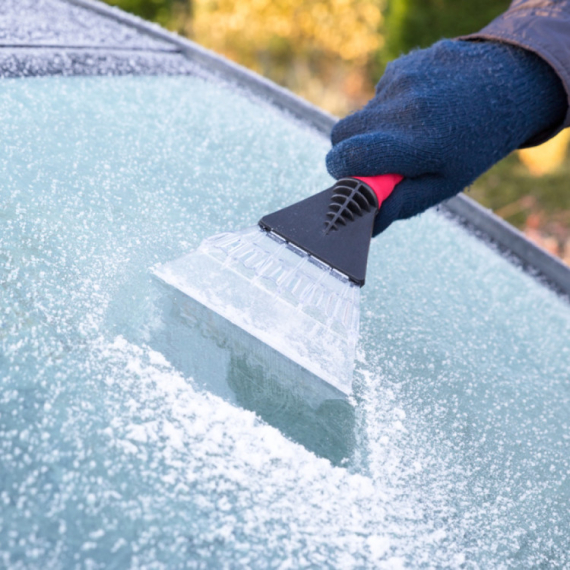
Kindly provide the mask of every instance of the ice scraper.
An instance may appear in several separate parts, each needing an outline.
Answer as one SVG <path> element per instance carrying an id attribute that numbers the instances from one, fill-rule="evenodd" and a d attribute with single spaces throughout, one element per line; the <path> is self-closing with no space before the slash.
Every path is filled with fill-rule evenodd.
<path id="1" fill-rule="evenodd" d="M 178 259 L 153 268 L 154 274 L 163 281 L 213 311 L 347 395 L 351 393 L 356 345 L 358 339 L 360 288 L 364 285 L 369 247 L 375 218 L 382 204 L 403 177 L 393 174 L 374 177 L 354 177 L 340 179 L 330 188 L 285 208 L 262 217 L 257 226 L 236 232 L 219 234 L 204 240 L 196 250 Z"/>

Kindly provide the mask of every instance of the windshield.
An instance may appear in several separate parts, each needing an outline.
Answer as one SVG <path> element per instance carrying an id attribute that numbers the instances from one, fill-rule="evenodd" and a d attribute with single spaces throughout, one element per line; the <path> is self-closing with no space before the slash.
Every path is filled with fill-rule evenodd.
<path id="1" fill-rule="evenodd" d="M 361 306 L 361 329 L 353 397 L 349 402 L 315 394 L 305 398 L 277 384 L 281 370 L 252 366 L 211 333 L 207 314 L 190 323 L 175 296 L 152 277 L 151 268 L 188 252 L 210 235 L 254 225 L 260 217 L 332 184 L 323 164 L 329 141 L 268 105 L 226 87 L 192 77 L 7 79 L 0 94 L 0 382 L 0 558 L 7 566 L 86 567 L 339 567 L 532 567 L 569 564 L 570 541 L 570 428 L 570 308 L 565 302 L 453 222 L 433 211 L 395 226 L 373 241 Z"/>

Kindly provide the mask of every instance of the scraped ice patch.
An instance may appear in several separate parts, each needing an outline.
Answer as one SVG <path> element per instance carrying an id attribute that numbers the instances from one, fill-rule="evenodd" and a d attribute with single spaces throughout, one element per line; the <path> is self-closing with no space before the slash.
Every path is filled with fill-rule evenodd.
<path id="1" fill-rule="evenodd" d="M 380 568 L 393 568 L 396 560 L 402 563 L 428 554 L 442 565 L 454 568 L 453 557 L 460 554 L 459 546 L 436 530 L 447 510 L 443 503 L 436 520 L 426 516 L 427 495 L 419 486 L 406 492 L 392 481 L 335 468 L 283 437 L 279 431 L 261 422 L 253 413 L 240 410 L 209 394 L 195 391 L 191 382 L 167 364 L 152 363 L 152 351 L 144 346 L 132 345 L 119 336 L 112 344 L 101 343 L 95 349 L 108 366 L 120 368 L 126 365 L 133 372 L 123 377 L 122 384 L 106 394 L 104 405 L 109 410 L 122 410 L 111 419 L 111 431 L 104 431 L 106 453 L 117 470 L 136 471 L 137 478 L 131 477 L 129 496 L 147 487 L 154 489 L 154 496 L 143 494 L 143 516 L 152 529 L 154 520 L 166 520 L 166 527 L 147 537 L 155 548 L 163 538 L 163 533 L 192 532 L 194 546 L 209 563 L 254 566 L 265 565 L 268 556 L 292 567 L 322 565 L 328 560 L 343 560 L 347 568 L 373 564 Z M 180 526 L 175 520 L 183 513 L 191 513 Z M 138 395 L 136 404 L 130 399 L 133 393 Z"/>

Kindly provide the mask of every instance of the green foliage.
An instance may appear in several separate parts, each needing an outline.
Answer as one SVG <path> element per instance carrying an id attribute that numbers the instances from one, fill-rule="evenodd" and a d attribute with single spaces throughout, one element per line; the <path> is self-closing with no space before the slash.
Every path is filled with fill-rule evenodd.
<path id="1" fill-rule="evenodd" d="M 570 194 L 568 190 L 568 181 L 570 174 L 570 161 L 568 160 L 559 168 L 552 172 L 539 177 L 532 176 L 515 154 L 511 154 L 476 181 L 467 194 L 485 206 L 499 213 L 512 224 L 520 228 L 524 227 L 529 211 L 538 211 L 543 213 L 547 219 L 559 219 L 567 224 L 570 222 Z M 531 200 L 525 203 L 524 198 L 531 196 Z"/>
<path id="2" fill-rule="evenodd" d="M 442 38 L 449 38 L 471 33 L 478 31 L 496 17 L 507 9 L 510 4 L 510 0 L 390 0 L 385 15 L 386 46 L 381 59 L 388 61 L 408 52 L 415 47 L 426 47 Z"/>
<path id="3" fill-rule="evenodd" d="M 173 14 L 176 10 L 182 6 L 190 6 L 190 0 L 105 0 L 107 4 L 113 5 L 148 20 L 156 22 L 168 28 L 171 22 Z"/>

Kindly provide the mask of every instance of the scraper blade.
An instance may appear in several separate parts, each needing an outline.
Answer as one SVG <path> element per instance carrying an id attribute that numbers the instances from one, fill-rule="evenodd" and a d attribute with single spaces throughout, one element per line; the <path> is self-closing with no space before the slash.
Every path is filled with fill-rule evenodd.
<path id="1" fill-rule="evenodd" d="M 345 395 L 351 394 L 356 343 L 358 339 L 360 287 L 338 272 L 276 235 L 257 227 L 253 227 L 238 232 L 220 234 L 204 240 L 198 249 L 176 260 L 154 267 L 153 272 L 159 279 L 213 311 L 312 373 Z"/>

